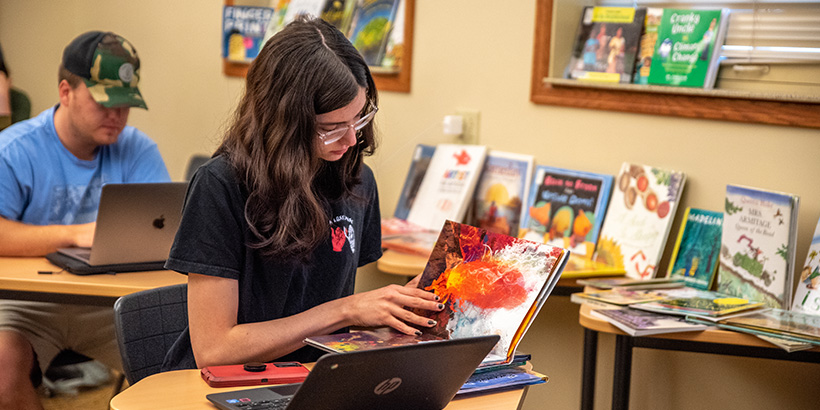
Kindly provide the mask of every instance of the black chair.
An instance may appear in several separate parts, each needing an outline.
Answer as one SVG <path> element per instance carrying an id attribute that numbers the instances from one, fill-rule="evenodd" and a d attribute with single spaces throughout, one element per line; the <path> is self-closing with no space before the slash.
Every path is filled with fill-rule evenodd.
<path id="1" fill-rule="evenodd" d="M 185 175 L 185 181 L 190 181 L 192 177 L 198 168 L 209 160 L 211 157 L 206 155 L 196 154 L 189 159 Z"/>
<path id="2" fill-rule="evenodd" d="M 122 359 L 125 377 L 131 385 L 145 377 L 159 372 L 166 353 L 188 324 L 187 307 L 187 284 L 180 284 L 142 291 L 120 297 L 114 304 L 115 331 Z"/>

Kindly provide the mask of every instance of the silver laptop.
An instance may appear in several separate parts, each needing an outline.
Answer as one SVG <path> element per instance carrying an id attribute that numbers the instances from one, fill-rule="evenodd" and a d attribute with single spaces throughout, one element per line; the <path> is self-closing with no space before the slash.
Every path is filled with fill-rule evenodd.
<path id="1" fill-rule="evenodd" d="M 205 397 L 222 410 L 261 409 L 314 410 L 377 409 L 440 410 L 447 406 L 460 388 L 498 341 L 498 335 L 436 341 L 393 347 L 321 356 L 303 383 L 280 385 L 210 394 Z"/>
<path id="2" fill-rule="evenodd" d="M 93 243 L 91 248 L 58 248 L 58 253 L 80 261 L 92 266 L 128 264 L 163 261 L 167 259 L 180 221 L 183 204 L 187 188 L 187 182 L 106 184 L 102 188 Z"/>

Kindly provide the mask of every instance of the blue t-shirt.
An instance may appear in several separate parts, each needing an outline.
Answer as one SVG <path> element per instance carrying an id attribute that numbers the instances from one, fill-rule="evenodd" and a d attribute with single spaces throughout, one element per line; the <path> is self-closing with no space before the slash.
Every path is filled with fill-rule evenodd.
<path id="1" fill-rule="evenodd" d="M 0 216 L 10 220 L 36 225 L 62 225 L 95 222 L 102 185 L 109 183 L 170 182 L 170 177 L 156 144 L 142 132 L 131 126 L 126 126 L 114 144 L 99 147 L 94 159 L 89 161 L 78 159 L 59 140 L 54 123 L 55 106 L 26 121 L 15 124 L 0 133 Z"/>

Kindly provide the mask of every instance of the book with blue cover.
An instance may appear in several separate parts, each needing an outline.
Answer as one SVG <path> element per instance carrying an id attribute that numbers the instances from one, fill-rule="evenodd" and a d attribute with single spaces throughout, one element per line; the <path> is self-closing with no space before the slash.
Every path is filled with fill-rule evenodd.
<path id="1" fill-rule="evenodd" d="M 722 232 L 723 214 L 718 212 L 689 207 L 684 213 L 679 234 L 672 252 L 670 264 L 667 277 L 682 279 L 687 286 L 703 290 L 709 290 L 715 276 Z"/>
<path id="2" fill-rule="evenodd" d="M 222 57 L 235 62 L 250 62 L 256 57 L 264 44 L 263 40 L 270 21 L 274 14 L 274 9 L 267 7 L 235 6 L 223 6 L 222 31 L 223 38 L 222 45 Z"/>
<path id="3" fill-rule="evenodd" d="M 380 66 L 386 51 L 387 44 L 394 25 L 400 0 L 362 0 L 354 13 L 349 39 L 354 46 L 362 55 L 369 66 Z"/>
<path id="4" fill-rule="evenodd" d="M 609 175 L 537 165 L 528 196 L 526 209 L 522 216 L 519 237 L 568 249 L 575 255 L 592 255 L 597 243 L 600 231 L 607 209 L 613 182 L 613 176 Z"/>
<path id="5" fill-rule="evenodd" d="M 494 232 L 517 237 L 523 208 L 530 185 L 534 161 L 533 156 L 497 151 L 493 150 L 488 153 L 473 196 L 471 212 L 467 220 L 469 224 Z"/>

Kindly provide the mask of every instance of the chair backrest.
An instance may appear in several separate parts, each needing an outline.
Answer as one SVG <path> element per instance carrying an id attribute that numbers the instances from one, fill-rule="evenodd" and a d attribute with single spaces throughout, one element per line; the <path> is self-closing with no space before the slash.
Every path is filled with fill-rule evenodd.
<path id="1" fill-rule="evenodd" d="M 192 177 L 198 168 L 209 160 L 211 157 L 206 155 L 196 154 L 189 159 L 185 175 L 185 181 L 190 181 Z"/>
<path id="2" fill-rule="evenodd" d="M 123 364 L 123 370 L 130 385 L 145 377 L 159 372 L 166 353 L 188 324 L 187 307 L 187 284 L 180 284 L 142 291 L 120 297 L 114 304 L 115 331 Z"/>

